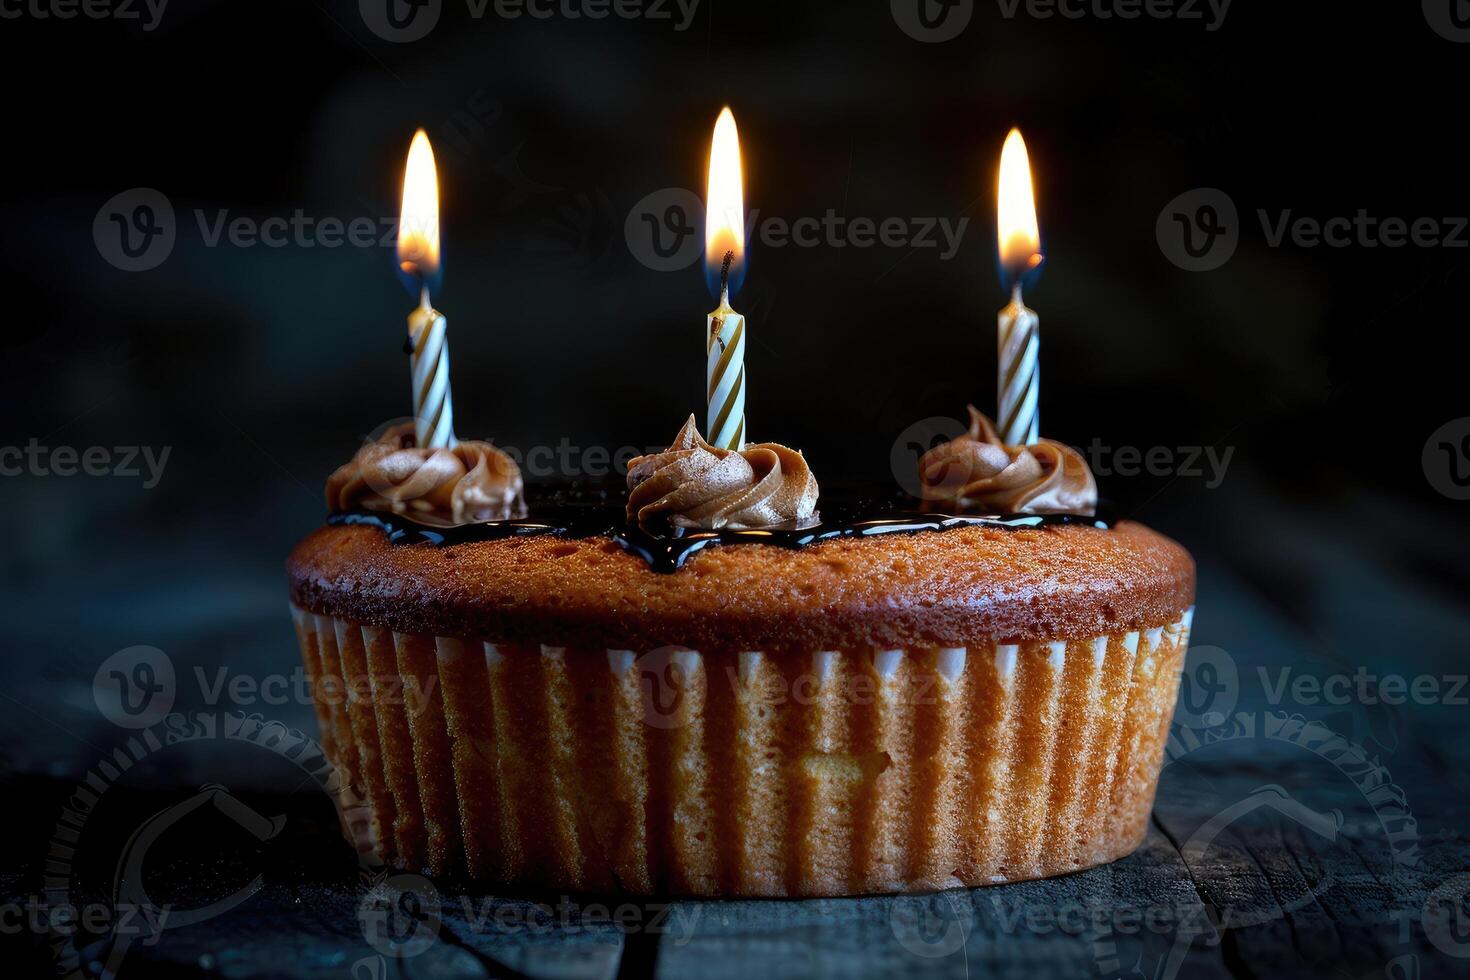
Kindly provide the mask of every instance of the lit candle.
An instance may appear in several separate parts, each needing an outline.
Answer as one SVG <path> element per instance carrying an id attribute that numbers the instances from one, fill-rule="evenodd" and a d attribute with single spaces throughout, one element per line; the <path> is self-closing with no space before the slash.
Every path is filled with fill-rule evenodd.
<path id="1" fill-rule="evenodd" d="M 710 445 L 738 451 L 745 442 L 745 318 L 730 307 L 730 296 L 737 291 L 744 275 L 745 230 L 742 171 L 737 127 L 731 110 L 726 106 L 718 118 L 713 135 L 709 165 L 706 225 L 706 270 L 713 286 L 718 290 L 719 307 L 707 317 L 707 435 Z"/>
<path id="2" fill-rule="evenodd" d="M 1003 146 L 998 183 L 997 206 L 999 253 L 1003 281 L 1011 292 L 1011 301 L 999 312 L 998 323 L 998 413 L 999 435 L 1006 445 L 1030 445 L 1039 439 L 1039 317 L 1023 303 L 1023 280 L 1043 263 L 1029 162 L 1024 142 L 1018 129 L 1012 129 Z"/>
<path id="3" fill-rule="evenodd" d="M 411 292 L 419 297 L 420 305 L 408 317 L 408 349 L 411 355 L 412 394 L 416 444 L 419 448 L 452 448 L 457 442 L 453 429 L 453 410 L 450 386 L 446 318 L 432 306 L 431 292 L 438 284 L 441 269 L 437 177 L 432 149 L 424 131 L 419 129 L 412 140 L 405 171 L 397 252 L 400 271 Z"/>

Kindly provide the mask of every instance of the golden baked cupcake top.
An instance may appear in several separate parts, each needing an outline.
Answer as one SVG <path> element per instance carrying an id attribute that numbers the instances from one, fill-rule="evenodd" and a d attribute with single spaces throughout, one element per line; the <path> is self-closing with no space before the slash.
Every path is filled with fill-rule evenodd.
<path id="1" fill-rule="evenodd" d="M 1034 528 L 962 526 L 943 531 L 840 538 L 796 548 L 746 544 L 705 549 L 674 574 L 652 574 L 648 563 L 605 535 L 566 537 L 550 534 L 467 541 L 444 546 L 396 545 L 376 526 L 327 526 L 298 544 L 288 562 L 292 600 L 301 608 L 398 631 L 596 648 L 649 649 L 674 642 L 708 650 L 795 648 L 808 650 L 960 646 L 987 641 L 1089 637 L 1171 621 L 1194 602 L 1195 564 L 1179 544 L 1136 523 L 1121 522 L 1108 531 L 1085 524 L 1049 524 Z"/>

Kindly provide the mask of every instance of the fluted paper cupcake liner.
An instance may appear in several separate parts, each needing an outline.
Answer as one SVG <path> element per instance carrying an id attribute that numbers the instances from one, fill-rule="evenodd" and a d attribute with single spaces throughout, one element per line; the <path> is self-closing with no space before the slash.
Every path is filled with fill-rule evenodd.
<path id="1" fill-rule="evenodd" d="M 946 649 L 719 655 L 669 648 L 647 652 L 528 647 L 398 633 L 293 609 L 326 749 L 371 812 L 360 845 L 399 867 L 539 889 L 694 895 L 807 896 L 916 891 L 1044 877 L 1105 863 L 1133 850 L 1144 837 L 1188 638 L 1192 610 L 1170 625 L 1090 639 Z"/>

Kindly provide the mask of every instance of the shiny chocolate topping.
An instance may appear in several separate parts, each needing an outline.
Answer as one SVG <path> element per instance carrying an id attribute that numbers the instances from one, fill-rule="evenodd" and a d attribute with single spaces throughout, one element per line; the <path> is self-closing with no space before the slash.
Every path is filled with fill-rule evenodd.
<path id="1" fill-rule="evenodd" d="M 711 546 L 762 544 L 798 549 L 827 540 L 901 533 L 942 532 L 964 527 L 992 527 L 1009 531 L 1070 525 L 1110 529 L 1112 518 L 1066 514 L 954 515 L 921 511 L 914 499 L 895 493 L 884 495 L 847 491 L 824 497 L 821 516 L 804 525 L 788 524 L 759 529 L 694 529 L 669 526 L 663 532 L 628 523 L 620 495 L 614 486 L 532 492 L 528 519 L 457 524 L 416 519 L 406 514 L 354 511 L 331 514 L 329 525 L 366 525 L 381 529 L 395 545 L 451 546 L 466 543 L 545 534 L 576 538 L 605 537 L 646 561 L 653 572 L 674 574 L 693 555 Z"/>

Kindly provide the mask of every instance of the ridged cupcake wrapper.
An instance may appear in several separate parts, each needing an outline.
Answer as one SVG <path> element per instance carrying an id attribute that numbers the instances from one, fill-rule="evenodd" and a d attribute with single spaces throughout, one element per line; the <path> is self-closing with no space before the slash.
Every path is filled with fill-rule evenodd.
<path id="1" fill-rule="evenodd" d="M 668 648 L 645 653 L 517 646 L 397 633 L 292 609 L 327 753 L 368 808 L 355 828 L 359 848 L 397 866 L 539 889 L 694 895 L 808 896 L 929 890 L 1042 877 L 1105 863 L 1132 851 L 1144 837 L 1188 639 L 1192 610 L 1170 625 L 1090 639 L 947 649 L 720 655 Z"/>

